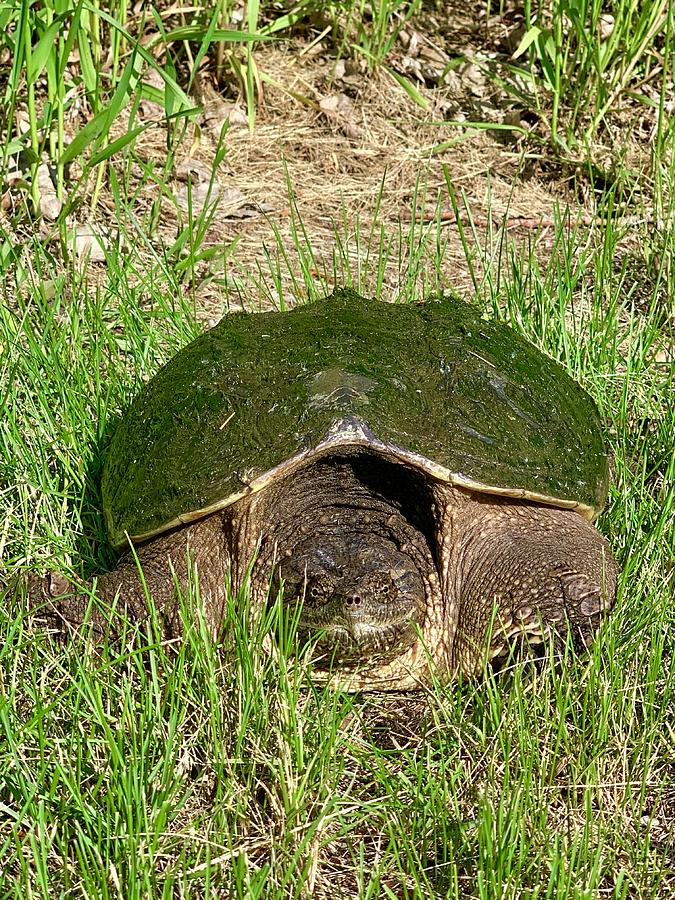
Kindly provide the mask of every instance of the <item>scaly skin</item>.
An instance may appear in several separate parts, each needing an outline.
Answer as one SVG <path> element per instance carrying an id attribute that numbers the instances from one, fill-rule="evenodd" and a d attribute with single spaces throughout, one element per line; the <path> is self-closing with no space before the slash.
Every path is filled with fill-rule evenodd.
<path id="1" fill-rule="evenodd" d="M 206 617 L 213 627 L 222 619 L 226 596 L 227 579 L 230 569 L 230 522 L 228 517 L 220 514 L 171 533 L 136 549 L 137 561 L 132 553 L 125 554 L 113 572 L 96 577 L 95 592 L 103 607 L 113 610 L 119 618 L 117 626 L 113 617 L 112 628 L 121 630 L 123 618 L 133 625 L 148 619 L 148 597 L 151 597 L 166 638 L 176 637 L 180 630 L 180 611 L 179 594 L 187 591 L 190 567 L 197 573 Z M 51 625 L 64 632 L 81 625 L 84 621 L 91 622 L 95 638 L 109 631 L 108 621 L 92 602 L 88 593 L 78 593 L 78 584 L 70 584 L 63 576 L 51 574 L 41 579 L 32 579 L 29 583 L 30 606 L 39 607 Z M 86 585 L 89 591 L 95 584 Z"/>
<path id="2" fill-rule="evenodd" d="M 604 615 L 615 604 L 617 569 L 608 544 L 595 528 L 575 511 L 475 494 L 449 489 L 446 515 L 458 523 L 446 526 L 446 566 L 443 577 L 445 597 L 451 598 L 448 619 L 457 622 L 452 655 L 453 670 L 474 674 L 480 672 L 487 658 L 497 660 L 507 655 L 512 638 L 524 639 L 531 644 L 541 643 L 553 635 L 555 651 L 563 650 L 569 628 L 575 648 L 581 649 L 591 643 Z"/>
<path id="3" fill-rule="evenodd" d="M 151 596 L 167 636 L 177 636 L 180 626 L 177 587 L 185 593 L 191 566 L 197 573 L 206 619 L 216 633 L 223 621 L 227 583 L 236 592 L 242 585 L 250 559 L 256 558 L 252 578 L 253 603 L 264 604 L 271 577 L 284 579 L 287 564 L 298 582 L 297 561 L 328 591 L 340 585 L 338 594 L 307 601 L 307 622 L 321 620 L 323 602 L 343 622 L 357 590 L 372 577 L 373 560 L 381 552 L 383 573 L 388 574 L 404 559 L 412 570 L 399 603 L 408 603 L 421 638 L 407 633 L 388 651 L 367 654 L 357 663 L 344 652 L 339 669 L 315 670 L 316 677 L 347 689 L 412 689 L 424 686 L 435 676 L 443 680 L 480 674 L 486 662 L 506 656 L 512 639 L 541 644 L 551 634 L 555 650 L 564 646 L 569 628 L 575 647 L 587 645 L 616 598 L 616 567 L 605 539 L 577 512 L 473 493 L 441 483 L 430 484 L 426 478 L 402 465 L 347 458 L 324 461 L 238 503 L 231 508 L 136 548 L 144 579 L 133 556 L 127 554 L 114 571 L 97 579 L 95 592 L 107 606 L 115 606 L 132 622 L 142 621 L 148 614 L 147 594 Z M 64 580 L 53 576 L 31 585 L 31 602 L 43 605 L 52 620 L 77 626 L 83 619 L 90 597 L 69 589 Z M 370 597 L 373 624 L 393 617 Z M 98 634 L 106 626 L 96 610 L 91 617 Z M 298 584 L 286 601 L 298 603 Z"/>

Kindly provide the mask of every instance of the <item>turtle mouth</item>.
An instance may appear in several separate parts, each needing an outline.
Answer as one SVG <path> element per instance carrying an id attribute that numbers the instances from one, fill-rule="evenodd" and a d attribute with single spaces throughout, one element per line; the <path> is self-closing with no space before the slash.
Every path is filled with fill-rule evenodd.
<path id="1" fill-rule="evenodd" d="M 359 578 L 353 573 L 337 578 L 326 570 L 293 586 L 284 599 L 285 608 L 295 610 L 296 636 L 301 645 L 313 645 L 315 664 L 320 668 L 351 668 L 396 657 L 413 645 L 418 637 L 417 625 L 424 620 L 425 598 L 423 582 L 418 572 L 408 569 L 361 572 Z"/>
<path id="2" fill-rule="evenodd" d="M 392 588 L 390 593 L 384 597 L 335 595 L 326 600 L 310 595 L 298 593 L 290 602 L 301 607 L 300 618 L 300 627 L 308 631 L 319 631 L 338 630 L 347 632 L 356 640 L 378 631 L 396 630 L 406 625 L 416 618 L 416 610 L 422 606 L 424 601 L 423 592 L 419 596 Z"/>
<path id="3" fill-rule="evenodd" d="M 300 625 L 297 632 L 298 641 L 303 645 L 312 645 L 314 665 L 320 669 L 330 669 L 335 668 L 346 669 L 360 667 L 376 662 L 385 662 L 399 655 L 414 644 L 418 636 L 417 625 L 412 621 L 408 621 L 384 626 L 364 623 L 334 624 L 326 626 L 320 630 L 306 629 Z"/>

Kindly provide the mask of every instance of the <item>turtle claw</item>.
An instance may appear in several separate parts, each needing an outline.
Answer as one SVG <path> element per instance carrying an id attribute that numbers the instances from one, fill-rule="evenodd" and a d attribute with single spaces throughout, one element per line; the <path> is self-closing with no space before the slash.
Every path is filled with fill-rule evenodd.
<path id="1" fill-rule="evenodd" d="M 27 596 L 30 609 L 46 604 L 62 595 L 72 592 L 74 588 L 72 583 L 66 577 L 59 573 L 55 572 L 51 572 L 43 576 L 33 575 L 29 575 L 27 579 Z"/>
<path id="2" fill-rule="evenodd" d="M 66 577 L 59 573 L 49 573 L 45 578 L 48 584 L 49 595 L 54 598 L 69 592 L 72 588 L 72 584 Z"/>

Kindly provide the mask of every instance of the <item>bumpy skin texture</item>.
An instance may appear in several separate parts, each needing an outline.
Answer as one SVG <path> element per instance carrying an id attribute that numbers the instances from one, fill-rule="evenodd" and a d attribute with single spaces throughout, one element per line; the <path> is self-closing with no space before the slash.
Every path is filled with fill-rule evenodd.
<path id="1" fill-rule="evenodd" d="M 504 658 L 513 640 L 536 644 L 552 638 L 555 650 L 563 647 L 569 631 L 576 648 L 589 644 L 616 595 L 616 567 L 605 539 L 576 512 L 478 494 L 429 479 L 407 466 L 364 453 L 320 461 L 215 515 L 137 548 L 143 579 L 133 556 L 125 556 L 116 570 L 97 579 L 96 593 L 109 606 L 115 605 L 134 623 L 147 617 L 147 594 L 152 597 L 167 636 L 176 636 L 181 628 L 176 587 L 185 592 L 190 566 L 197 571 L 206 616 L 215 632 L 223 621 L 227 583 L 235 591 L 242 585 L 249 561 L 255 557 L 252 579 L 253 603 L 266 603 L 270 579 L 285 586 L 285 603 L 302 604 L 300 630 L 305 635 L 329 626 L 328 643 L 320 644 L 317 676 L 349 689 L 413 689 L 428 683 L 433 675 L 443 680 L 480 674 L 486 661 Z M 60 597 L 63 582 L 53 577 L 33 586 L 31 598 L 61 623 L 80 624 L 90 599 L 76 592 Z M 332 669 L 326 665 L 331 639 L 337 647 Z M 101 616 L 94 612 L 93 623 L 98 633 L 104 628 Z M 372 587 L 384 585 L 380 596 Z"/>
<path id="2" fill-rule="evenodd" d="M 462 496 L 462 492 L 448 490 L 446 512 L 449 521 L 444 538 L 447 548 L 444 582 L 446 594 L 456 606 L 449 616 L 458 622 L 453 645 L 453 666 L 471 673 L 480 670 L 486 657 L 497 661 L 507 655 L 513 639 L 524 640 L 532 646 L 553 639 L 554 650 L 559 653 L 564 648 L 569 631 L 574 647 L 579 650 L 591 643 L 605 613 L 610 610 L 615 600 L 617 569 L 608 544 L 595 528 L 573 511 L 479 495 Z"/>
<path id="3" fill-rule="evenodd" d="M 181 628 L 179 595 L 187 590 L 190 570 L 194 570 L 198 578 L 207 618 L 213 625 L 222 619 L 226 597 L 227 581 L 231 568 L 230 538 L 231 530 L 229 517 L 218 515 L 171 533 L 157 540 L 124 555 L 114 571 L 97 577 L 94 583 L 86 585 L 88 593 L 78 593 L 78 584 L 71 584 L 62 576 L 53 574 L 29 581 L 29 599 L 32 607 L 39 607 L 51 626 L 65 633 L 85 623 L 91 623 L 94 637 L 99 638 L 110 631 L 122 631 L 123 619 L 132 626 L 143 623 L 149 617 L 149 597 L 157 612 L 159 621 L 167 638 L 178 637 Z M 93 587 L 102 607 L 113 612 L 110 624 L 89 595 Z"/>

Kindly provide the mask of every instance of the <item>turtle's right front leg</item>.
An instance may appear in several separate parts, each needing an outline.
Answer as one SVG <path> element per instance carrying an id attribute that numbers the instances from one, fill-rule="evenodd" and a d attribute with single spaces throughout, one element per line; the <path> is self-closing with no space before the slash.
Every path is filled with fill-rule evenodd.
<path id="1" fill-rule="evenodd" d="M 188 590 L 191 570 L 195 572 L 199 580 L 200 594 L 208 623 L 215 629 L 221 624 L 225 603 L 230 561 L 229 521 L 222 515 L 216 515 L 150 542 L 125 555 L 114 570 L 97 578 L 93 592 L 99 600 L 99 605 L 110 612 L 107 616 L 91 598 L 93 584 L 79 585 L 56 573 L 29 581 L 29 602 L 31 607 L 41 607 L 42 614 L 62 632 L 90 621 L 95 639 L 121 632 L 126 624 L 137 625 L 147 620 L 150 614 L 150 601 L 157 613 L 165 637 L 173 637 L 180 632 L 180 597 Z"/>
<path id="2" fill-rule="evenodd" d="M 478 673 L 484 662 L 507 657 L 515 640 L 535 646 L 552 642 L 555 653 L 562 653 L 569 636 L 576 650 L 590 645 L 604 616 L 615 603 L 617 568 L 607 543 L 595 528 L 576 512 L 523 502 L 484 498 L 476 501 L 474 515 L 470 517 L 456 548 L 455 573 L 459 612 L 453 655 L 455 666 L 469 673 Z"/>

